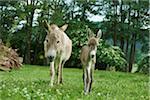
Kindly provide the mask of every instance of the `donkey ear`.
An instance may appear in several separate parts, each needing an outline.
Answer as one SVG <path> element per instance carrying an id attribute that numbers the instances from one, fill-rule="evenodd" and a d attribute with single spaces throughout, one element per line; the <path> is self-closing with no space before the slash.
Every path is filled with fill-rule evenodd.
<path id="1" fill-rule="evenodd" d="M 44 19 L 43 24 L 44 28 L 48 31 L 50 31 L 48 22 L 45 20 Z"/>
<path id="2" fill-rule="evenodd" d="M 66 24 L 64 25 L 60 28 L 63 32 L 64 31 L 67 29 L 68 25 L 69 24 Z"/>
<path id="3" fill-rule="evenodd" d="M 102 34 L 102 32 L 100 28 L 99 31 L 97 33 L 96 38 L 99 38 L 97 39 L 101 38 Z"/>

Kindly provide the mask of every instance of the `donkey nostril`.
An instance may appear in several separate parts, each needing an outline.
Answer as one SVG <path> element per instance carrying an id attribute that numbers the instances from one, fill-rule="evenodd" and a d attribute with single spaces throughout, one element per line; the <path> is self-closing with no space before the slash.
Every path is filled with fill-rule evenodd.
<path id="1" fill-rule="evenodd" d="M 51 62 L 52 60 L 53 62 L 54 56 L 48 56 L 48 58 Z"/>
<path id="2" fill-rule="evenodd" d="M 91 55 L 92 58 L 94 58 L 94 55 Z"/>

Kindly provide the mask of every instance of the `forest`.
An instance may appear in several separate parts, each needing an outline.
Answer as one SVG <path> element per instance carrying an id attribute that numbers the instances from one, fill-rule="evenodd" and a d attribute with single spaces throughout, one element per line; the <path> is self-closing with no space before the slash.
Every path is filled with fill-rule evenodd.
<path id="1" fill-rule="evenodd" d="M 133 67 L 137 69 L 137 71 L 144 73 L 148 73 L 149 63 L 148 61 L 150 56 L 148 51 L 149 49 L 149 16 L 150 12 L 149 7 L 149 0 L 0 0 L 0 38 L 7 47 L 12 47 L 13 49 L 17 49 L 17 53 L 18 53 L 20 57 L 23 57 L 23 64 L 42 65 L 48 65 L 47 59 L 44 56 L 44 41 L 46 36 L 46 32 L 43 26 L 43 20 L 47 20 L 51 24 L 55 24 L 60 27 L 65 24 L 68 24 L 68 28 L 66 31 L 66 33 L 72 41 L 73 45 L 72 53 L 71 57 L 64 66 L 67 67 L 81 68 L 81 64 L 79 58 L 80 51 L 81 47 L 87 43 L 87 28 L 90 28 L 95 34 L 100 28 L 103 34 L 98 46 L 97 55 L 96 69 L 109 70 L 115 70 L 119 71 L 132 72 Z M 93 21 L 92 16 L 98 16 L 102 19 L 95 17 Z"/>

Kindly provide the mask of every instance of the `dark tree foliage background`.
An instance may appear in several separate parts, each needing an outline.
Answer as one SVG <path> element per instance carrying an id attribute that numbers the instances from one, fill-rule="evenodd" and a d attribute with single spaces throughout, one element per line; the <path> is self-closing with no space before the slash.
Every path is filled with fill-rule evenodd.
<path id="1" fill-rule="evenodd" d="M 25 64 L 33 64 L 44 65 L 47 63 L 46 58 L 44 58 L 43 42 L 45 38 L 46 33 L 43 27 L 42 21 L 46 19 L 49 23 L 53 23 L 61 26 L 67 23 L 69 26 L 66 32 L 67 34 L 73 42 L 73 50 L 72 55 L 69 61 L 67 62 L 65 67 L 76 67 L 80 68 L 81 66 L 79 58 L 80 48 L 86 43 L 87 39 L 87 28 L 91 28 L 91 30 L 95 33 L 100 29 L 102 30 L 103 34 L 102 38 L 98 47 L 97 56 L 97 64 L 98 69 L 106 69 L 106 67 L 114 67 L 118 70 L 131 72 L 132 68 L 135 64 L 141 62 L 144 57 L 148 55 L 149 43 L 149 0 L 65 0 L 5 0 L 0 0 L 0 39 L 2 39 L 5 45 L 9 46 L 7 47 L 17 48 L 19 55 L 23 57 Z M 103 21 L 99 21 L 95 22 L 89 20 L 90 18 L 90 14 L 95 15 L 104 16 Z M 142 66 L 140 64 L 140 69 Z"/>

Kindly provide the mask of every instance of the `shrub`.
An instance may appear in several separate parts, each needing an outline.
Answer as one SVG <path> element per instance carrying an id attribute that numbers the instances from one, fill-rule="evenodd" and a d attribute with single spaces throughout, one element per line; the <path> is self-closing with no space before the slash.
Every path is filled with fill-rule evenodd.
<path id="1" fill-rule="evenodd" d="M 149 64 L 150 54 L 148 55 L 147 55 L 144 57 L 143 58 L 140 62 L 139 60 L 138 67 L 138 68 L 137 72 L 144 73 L 144 74 L 148 74 L 149 72 Z"/>
<path id="2" fill-rule="evenodd" d="M 97 63 L 101 63 L 101 62 L 106 64 L 107 67 L 115 67 L 116 70 L 123 71 L 127 62 L 125 58 L 125 55 L 124 54 L 119 47 L 115 46 L 112 46 L 105 43 L 105 41 L 101 40 L 100 43 L 99 47 L 98 45 L 97 59 Z"/>
<path id="3" fill-rule="evenodd" d="M 87 31 L 88 25 L 85 24 L 87 23 L 84 23 L 78 22 L 78 25 L 77 25 L 72 22 L 71 24 L 70 22 L 70 27 L 69 27 L 71 31 L 67 31 L 68 36 L 72 39 L 72 41 L 73 45 L 71 58 L 67 62 L 65 66 L 68 67 L 76 67 L 81 68 L 81 65 L 79 57 L 80 53 L 81 47 L 87 43 L 88 37 L 87 33 L 88 33 Z M 124 67 L 126 63 L 126 61 L 124 57 L 124 54 L 119 47 L 111 46 L 107 44 L 102 40 L 99 41 L 100 45 L 98 46 L 97 55 L 97 63 L 102 63 L 102 62 L 107 64 L 108 65 L 112 67 L 115 67 L 115 69 L 120 70 L 122 70 Z M 97 29 L 99 29 L 98 27 Z M 95 31 L 94 33 L 96 33 Z"/>

